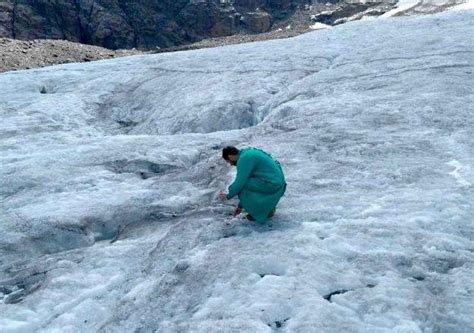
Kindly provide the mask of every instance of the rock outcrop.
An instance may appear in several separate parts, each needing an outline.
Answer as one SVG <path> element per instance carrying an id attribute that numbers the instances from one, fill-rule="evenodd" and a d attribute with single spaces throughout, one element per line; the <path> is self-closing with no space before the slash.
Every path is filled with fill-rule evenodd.
<path id="1" fill-rule="evenodd" d="M 113 49 L 126 48 L 154 49 L 185 44 L 209 37 L 226 36 L 241 32 L 250 33 L 259 33 L 269 31 L 274 21 L 287 17 L 300 6 L 312 2 L 308 0 L 169 0 L 135 1 L 109 0 L 7 0 L 0 3 L 0 37 L 28 40 L 37 39 L 64 39 L 85 44 L 93 44 Z"/>

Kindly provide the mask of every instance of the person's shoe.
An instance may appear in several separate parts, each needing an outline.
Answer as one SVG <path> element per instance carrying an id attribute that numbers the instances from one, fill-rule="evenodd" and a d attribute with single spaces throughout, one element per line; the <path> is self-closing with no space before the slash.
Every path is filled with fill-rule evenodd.
<path id="1" fill-rule="evenodd" d="M 275 215 L 276 209 L 277 208 L 273 208 L 268 215 L 269 218 L 271 218 Z"/>
<path id="2" fill-rule="evenodd" d="M 249 221 L 255 221 L 255 219 L 249 214 L 247 214 L 246 217 Z"/>

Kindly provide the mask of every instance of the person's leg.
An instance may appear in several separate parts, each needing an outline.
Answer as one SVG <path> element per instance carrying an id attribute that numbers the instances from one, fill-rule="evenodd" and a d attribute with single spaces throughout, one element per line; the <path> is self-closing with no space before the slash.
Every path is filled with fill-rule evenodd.
<path id="1" fill-rule="evenodd" d="M 268 217 L 268 218 L 272 218 L 275 214 L 276 210 L 276 208 L 274 208 L 269 212 Z M 255 221 L 255 219 L 249 214 L 247 214 L 246 217 L 249 221 Z"/>
<path id="2" fill-rule="evenodd" d="M 274 195 L 268 194 L 264 194 L 260 192 L 251 192 L 245 186 L 239 195 L 240 204 L 248 215 L 244 216 L 250 221 L 255 221 L 261 223 L 265 223 L 268 219 L 273 217 L 275 213 L 275 206 L 278 201 L 276 197 L 278 193 Z"/>
<path id="3" fill-rule="evenodd" d="M 269 213 L 268 217 L 271 218 L 275 215 L 276 209 L 277 208 L 273 208 Z"/>
<path id="4" fill-rule="evenodd" d="M 249 178 L 246 183 L 244 188 L 252 192 L 267 194 L 271 194 L 276 193 L 280 188 L 281 190 L 281 185 L 279 184 L 274 184 L 265 180 L 257 178 Z"/>

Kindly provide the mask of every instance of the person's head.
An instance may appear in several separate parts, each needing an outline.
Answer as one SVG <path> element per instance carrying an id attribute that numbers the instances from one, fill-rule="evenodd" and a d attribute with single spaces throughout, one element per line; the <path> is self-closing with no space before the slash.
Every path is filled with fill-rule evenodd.
<path id="1" fill-rule="evenodd" d="M 227 161 L 230 164 L 234 166 L 237 164 L 238 156 L 240 150 L 233 146 L 228 146 L 224 148 L 223 147 L 222 155 L 223 159 Z"/>

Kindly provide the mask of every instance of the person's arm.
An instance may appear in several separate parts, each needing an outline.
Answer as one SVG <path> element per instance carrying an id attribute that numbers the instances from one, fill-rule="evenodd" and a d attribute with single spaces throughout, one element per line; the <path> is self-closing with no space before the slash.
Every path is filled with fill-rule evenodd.
<path id="1" fill-rule="evenodd" d="M 234 182 L 230 185 L 228 190 L 227 199 L 231 199 L 239 193 L 245 185 L 253 170 L 255 166 L 255 158 L 247 154 L 243 154 L 245 155 L 240 156 L 237 165 L 237 174 Z"/>

